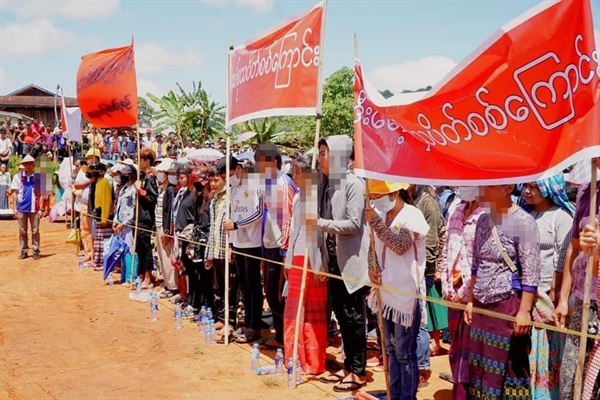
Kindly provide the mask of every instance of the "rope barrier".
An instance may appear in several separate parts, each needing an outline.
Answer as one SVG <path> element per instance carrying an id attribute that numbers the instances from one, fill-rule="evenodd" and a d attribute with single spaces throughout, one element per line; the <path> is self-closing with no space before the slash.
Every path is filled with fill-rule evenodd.
<path id="1" fill-rule="evenodd" d="M 463 311 L 466 309 L 466 305 L 432 297 L 416 293 L 408 292 L 392 287 L 384 285 L 378 285 L 368 281 L 362 281 L 350 278 L 345 278 L 339 275 L 332 274 L 324 271 L 318 271 L 308 268 L 306 272 L 332 279 L 336 279 L 373 288 L 406 297 L 410 297 L 440 305 L 450 308 Z M 540 329 L 544 329 L 560 333 L 591 339 L 600 340 L 600 336 L 581 332 L 548 324 L 531 321 L 531 326 Z M 512 322 L 517 322 L 515 317 L 502 314 L 485 309 L 473 306 L 472 312 L 487 316 Z M 303 270 L 303 266 L 289 265 L 284 262 L 279 262 L 260 257 L 238 252 L 232 249 L 231 254 L 239 254 L 247 257 L 292 269 Z M 187 242 L 193 244 L 208 247 L 208 244 L 186 239 L 182 239 L 171 235 L 163 234 L 162 236 Z M 156 231 L 138 227 L 138 230 L 156 234 Z M 91 218 L 96 218 L 88 213 L 80 213 L 80 215 L 85 215 Z M 225 250 L 225 248 L 214 245 L 213 249 Z M 127 227 L 136 228 L 132 225 L 123 224 Z M 117 222 L 114 220 L 107 220 L 110 222 Z"/>

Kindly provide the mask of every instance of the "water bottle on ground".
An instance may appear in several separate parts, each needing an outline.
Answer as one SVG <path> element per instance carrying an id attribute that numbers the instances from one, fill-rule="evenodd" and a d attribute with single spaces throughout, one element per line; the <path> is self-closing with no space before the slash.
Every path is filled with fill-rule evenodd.
<path id="1" fill-rule="evenodd" d="M 158 295 L 156 292 L 152 292 L 150 301 L 151 321 L 156 321 L 159 319 L 158 312 L 159 308 L 158 301 Z"/>
<path id="2" fill-rule="evenodd" d="M 207 311 L 205 306 L 202 306 L 198 316 L 198 329 L 200 334 L 204 334 L 205 324 L 206 326 L 206 315 Z"/>
<path id="3" fill-rule="evenodd" d="M 276 370 L 275 366 L 263 366 L 265 367 L 260 367 L 256 369 L 256 373 L 259 375 L 267 375 L 276 374 Z"/>
<path id="4" fill-rule="evenodd" d="M 110 273 L 107 278 L 107 280 L 109 288 L 112 288 L 114 285 L 114 279 Z"/>
<path id="5" fill-rule="evenodd" d="M 183 328 L 182 316 L 182 312 L 181 305 L 176 303 L 174 315 L 175 321 L 175 326 L 178 330 Z"/>
<path id="6" fill-rule="evenodd" d="M 252 351 L 251 356 L 250 370 L 254 372 L 255 371 L 259 368 L 260 356 L 259 346 L 258 343 L 254 343 Z"/>
<path id="7" fill-rule="evenodd" d="M 297 361 L 296 368 L 296 385 L 297 385 L 301 384 L 302 380 L 302 371 L 300 363 L 300 362 L 299 358 Z"/>
<path id="8" fill-rule="evenodd" d="M 134 281 L 135 287 L 135 293 L 137 298 L 140 299 L 141 297 L 142 289 L 141 280 L 139 276 L 137 276 Z"/>
<path id="9" fill-rule="evenodd" d="M 209 322 L 210 338 L 209 344 L 215 344 L 216 342 L 216 333 L 215 322 L 212 318 Z"/>
<path id="10" fill-rule="evenodd" d="M 206 310 L 206 319 L 209 320 L 213 319 L 214 318 L 212 310 L 210 307 L 207 307 Z"/>
<path id="11" fill-rule="evenodd" d="M 277 350 L 274 361 L 275 374 L 279 377 L 283 375 L 283 370 L 284 358 L 283 354 L 282 349 L 277 349 Z"/>
<path id="12" fill-rule="evenodd" d="M 79 257 L 78 262 L 79 269 L 80 271 L 84 270 L 85 266 L 84 261 L 84 257 Z"/>
<path id="13" fill-rule="evenodd" d="M 293 375 L 293 359 L 291 356 L 288 360 L 287 367 L 287 383 L 289 387 L 290 387 L 294 386 Z"/>
<path id="14" fill-rule="evenodd" d="M 204 325 L 203 324 L 204 340 L 205 344 L 209 345 L 210 343 L 211 345 L 211 340 L 210 335 L 211 337 L 211 332 L 210 321 L 208 320 L 207 319 Z"/>

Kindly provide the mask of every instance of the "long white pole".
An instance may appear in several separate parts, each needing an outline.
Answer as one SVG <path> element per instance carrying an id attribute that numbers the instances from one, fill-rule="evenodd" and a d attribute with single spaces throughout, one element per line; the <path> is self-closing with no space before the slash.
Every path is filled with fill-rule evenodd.
<path id="1" fill-rule="evenodd" d="M 589 251 L 585 279 L 583 306 L 582 312 L 581 331 L 582 335 L 587 333 L 589 318 L 592 279 L 594 259 L 594 251 Z M 574 400 L 581 400 L 584 368 L 586 352 L 587 336 L 580 336 L 580 341 L 579 354 L 575 379 L 574 392 Z M 590 215 L 589 224 L 595 226 L 596 212 L 597 169 L 592 160 L 591 167 L 590 200 Z"/>
<path id="2" fill-rule="evenodd" d="M 314 145 L 311 166 L 313 172 L 316 168 L 316 162 L 318 154 L 318 145 L 319 141 L 322 115 L 322 72 L 324 45 L 324 39 L 326 15 L 327 4 L 327 0 L 324 0 L 322 13 L 320 45 L 320 58 L 318 68 L 317 91 L 316 123 Z M 293 369 L 292 376 L 296 378 L 297 374 L 299 337 L 301 324 L 304 313 L 304 301 L 308 266 L 310 250 L 311 243 L 307 240 L 304 260 L 303 265 L 301 283 L 294 331 L 293 352 Z M 293 379 L 294 389 L 297 385 L 297 379 Z M 313 196 L 306 196 L 307 200 L 313 198 Z"/>
<path id="3" fill-rule="evenodd" d="M 225 128 L 226 132 L 226 202 L 225 220 L 229 220 L 230 216 L 230 175 L 231 147 L 231 127 L 229 123 L 230 70 L 231 56 L 234 48 L 231 44 L 228 51 L 227 70 L 227 75 L 226 94 L 227 98 L 226 119 L 226 124 Z M 231 257 L 230 242 L 230 235 L 229 231 L 226 231 L 225 244 L 225 255 L 224 270 L 225 276 L 224 301 L 225 305 L 224 324 L 224 343 L 227 347 L 229 343 L 229 289 L 230 283 L 229 279 L 230 271 L 229 272 L 230 266 L 229 262 Z"/>

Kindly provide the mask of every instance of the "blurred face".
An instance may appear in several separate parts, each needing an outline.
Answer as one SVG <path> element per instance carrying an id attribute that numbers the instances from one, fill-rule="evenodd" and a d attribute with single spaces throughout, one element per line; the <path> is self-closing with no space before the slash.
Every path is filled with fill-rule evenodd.
<path id="1" fill-rule="evenodd" d="M 268 177 L 275 177 L 277 172 L 277 164 L 276 160 L 266 160 L 265 158 L 261 158 L 256 160 L 256 164 L 258 168 L 258 172 L 267 176 Z"/>
<path id="2" fill-rule="evenodd" d="M 181 173 L 178 176 L 178 182 L 181 187 L 187 187 L 189 184 L 189 179 L 188 175 Z"/>
<path id="3" fill-rule="evenodd" d="M 6 173 L 6 164 L 1 164 L 0 167 L 0 172 L 4 173 L 5 171 Z"/>
<path id="4" fill-rule="evenodd" d="M 503 204 L 510 201 L 511 195 L 515 185 L 493 185 L 491 186 L 484 186 L 481 190 L 482 197 L 481 199 L 484 203 L 497 205 L 498 204 Z"/>
<path id="5" fill-rule="evenodd" d="M 34 165 L 33 161 L 21 164 L 24 166 L 24 171 L 26 174 L 30 174 L 33 173 Z"/>
<path id="6" fill-rule="evenodd" d="M 326 145 L 322 145 L 320 146 L 319 147 L 319 163 L 321 172 L 327 175 L 329 174 L 329 150 L 327 146 Z"/>

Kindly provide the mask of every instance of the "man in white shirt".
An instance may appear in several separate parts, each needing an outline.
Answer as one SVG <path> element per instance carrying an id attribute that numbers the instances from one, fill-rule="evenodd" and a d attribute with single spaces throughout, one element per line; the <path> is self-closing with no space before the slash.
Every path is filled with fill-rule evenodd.
<path id="1" fill-rule="evenodd" d="M 0 163 L 8 163 L 9 160 L 12 154 L 12 141 L 8 137 L 5 128 L 0 128 Z"/>
<path id="2" fill-rule="evenodd" d="M 263 196 L 257 179 L 253 182 L 248 181 L 249 176 L 244 171 L 238 160 L 232 157 L 230 165 L 230 183 L 231 209 L 230 220 L 223 221 L 223 228 L 232 232 L 232 242 L 234 249 L 235 262 L 237 269 L 237 279 L 243 290 L 243 300 L 245 312 L 244 321 L 246 325 L 234 334 L 238 343 L 250 343 L 260 339 L 260 332 L 262 315 L 263 293 L 261 278 L 260 258 L 262 258 L 262 220 L 264 211 L 263 206 Z"/>
<path id="3" fill-rule="evenodd" d="M 152 144 L 154 141 L 154 139 L 152 137 L 152 129 L 150 128 L 149 127 L 146 131 L 146 135 L 143 139 L 142 137 L 142 146 L 146 148 L 150 149 L 152 148 Z"/>

